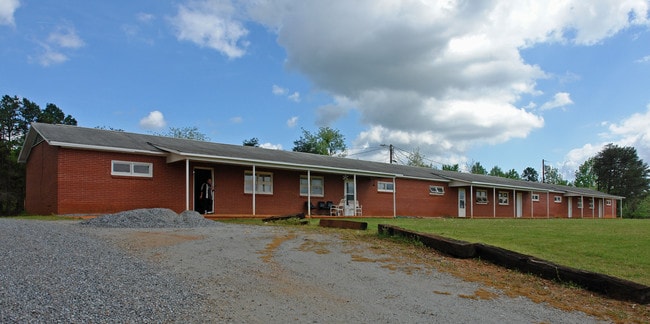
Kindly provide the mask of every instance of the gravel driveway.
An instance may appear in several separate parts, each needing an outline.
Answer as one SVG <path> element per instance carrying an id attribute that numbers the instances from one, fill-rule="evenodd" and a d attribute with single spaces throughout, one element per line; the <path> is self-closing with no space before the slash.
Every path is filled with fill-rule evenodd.
<path id="1" fill-rule="evenodd" d="M 32 221 L 0 218 L 0 322 L 69 322 L 74 323 L 97 322 L 150 322 L 315 323 L 574 323 L 599 322 L 581 313 L 562 311 L 521 298 L 510 298 L 491 288 L 464 281 L 431 268 L 409 265 L 369 244 L 345 241 L 336 236 L 289 228 L 222 224 L 210 227 L 178 228 L 104 228 L 81 226 L 77 221 Z"/>

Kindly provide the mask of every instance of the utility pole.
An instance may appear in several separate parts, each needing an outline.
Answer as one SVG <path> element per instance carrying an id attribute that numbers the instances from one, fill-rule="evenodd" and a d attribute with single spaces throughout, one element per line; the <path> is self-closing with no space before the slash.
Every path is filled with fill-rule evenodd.
<path id="1" fill-rule="evenodd" d="M 394 146 L 392 144 L 388 145 L 382 144 L 379 146 L 384 147 L 388 146 L 389 148 L 389 152 L 390 164 L 393 164 L 394 160 Z"/>

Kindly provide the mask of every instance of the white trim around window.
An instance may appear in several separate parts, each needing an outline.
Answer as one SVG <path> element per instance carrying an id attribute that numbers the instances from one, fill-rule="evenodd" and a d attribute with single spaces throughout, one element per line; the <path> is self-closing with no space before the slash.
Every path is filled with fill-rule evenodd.
<path id="1" fill-rule="evenodd" d="M 561 203 L 562 201 L 562 196 L 554 196 L 554 202 L 557 203 Z"/>
<path id="2" fill-rule="evenodd" d="M 540 195 L 538 194 L 532 194 L 531 196 L 531 200 L 534 201 L 539 201 L 540 199 Z"/>
<path id="3" fill-rule="evenodd" d="M 503 191 L 498 193 L 498 204 L 501 205 L 509 205 L 509 193 L 507 192 L 503 192 Z"/>
<path id="4" fill-rule="evenodd" d="M 256 172 L 256 182 L 255 180 L 256 187 L 255 194 L 264 194 L 273 195 L 273 174 L 269 172 Z M 253 194 L 253 171 L 245 171 L 244 180 L 244 193 Z"/>
<path id="5" fill-rule="evenodd" d="M 487 190 L 476 190 L 476 203 L 479 204 L 487 204 L 488 202 Z"/>
<path id="6" fill-rule="evenodd" d="M 111 175 L 116 176 L 144 177 L 153 177 L 153 164 L 151 163 L 139 162 L 125 161 L 111 160 Z"/>
<path id="7" fill-rule="evenodd" d="M 324 176 L 310 176 L 311 184 L 309 187 L 311 190 L 311 196 L 318 197 L 324 197 Z M 300 196 L 308 196 L 308 177 L 305 175 L 300 175 Z"/>
<path id="8" fill-rule="evenodd" d="M 431 185 L 429 187 L 429 194 L 432 195 L 444 195 L 445 191 L 443 186 L 439 186 Z"/>
<path id="9" fill-rule="evenodd" d="M 380 192 L 394 192 L 394 184 L 393 182 L 381 181 L 377 181 L 377 191 Z"/>

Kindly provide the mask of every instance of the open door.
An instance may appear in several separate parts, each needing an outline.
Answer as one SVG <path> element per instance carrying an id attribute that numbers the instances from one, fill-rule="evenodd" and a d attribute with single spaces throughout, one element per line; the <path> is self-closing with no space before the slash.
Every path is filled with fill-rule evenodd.
<path id="1" fill-rule="evenodd" d="M 207 181 L 208 179 L 212 179 L 213 189 L 215 185 L 213 177 L 213 169 L 209 168 L 194 168 L 194 210 L 198 212 L 203 214 L 205 212 L 204 208 L 203 203 L 200 198 L 201 185 Z M 214 198 L 211 206 L 206 206 L 210 211 L 214 211 Z"/>

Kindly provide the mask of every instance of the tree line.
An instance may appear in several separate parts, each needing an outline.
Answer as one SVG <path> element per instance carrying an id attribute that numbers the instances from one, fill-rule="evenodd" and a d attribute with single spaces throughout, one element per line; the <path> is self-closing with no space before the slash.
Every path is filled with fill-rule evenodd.
<path id="1" fill-rule="evenodd" d="M 600 152 L 583 163 L 575 173 L 575 179 L 572 183 L 563 179 L 559 170 L 545 164 L 543 172 L 543 181 L 546 183 L 591 188 L 606 193 L 625 197 L 622 214 L 627 217 L 650 217 L 650 167 L 639 158 L 635 148 L 608 144 Z M 25 192 L 25 167 L 17 162 L 18 157 L 30 124 L 36 122 L 55 124 L 77 125 L 77 121 L 54 104 L 48 102 L 44 109 L 28 99 L 5 95 L 0 102 L 0 215 L 15 215 L 22 212 Z M 321 127 L 314 133 L 302 128 L 302 136 L 294 142 L 293 151 L 333 156 L 346 156 L 347 149 L 344 136 L 340 131 L 329 127 Z M 539 182 L 539 173 L 532 167 L 527 167 L 520 173 L 513 169 L 504 171 L 498 166 L 494 166 L 489 171 L 476 160 L 467 164 L 467 170 L 472 173 L 529 181 Z M 155 135 L 208 141 L 208 136 L 199 132 L 197 126 L 196 127 L 170 128 L 168 132 Z M 417 149 L 408 154 L 405 164 L 414 166 L 435 168 L 432 163 L 426 163 L 423 155 Z M 442 170 L 461 172 L 461 167 L 457 164 L 442 164 Z M 243 141 L 244 146 L 259 146 L 259 139 L 255 137 Z"/>
<path id="2" fill-rule="evenodd" d="M 77 121 L 71 115 L 65 115 L 61 109 L 54 104 L 48 102 L 43 110 L 35 103 L 25 98 L 19 98 L 15 96 L 4 95 L 0 102 L 0 216 L 15 215 L 23 212 L 25 193 L 25 166 L 17 162 L 18 156 L 23 145 L 30 123 L 35 122 L 57 124 L 77 125 Z"/>

